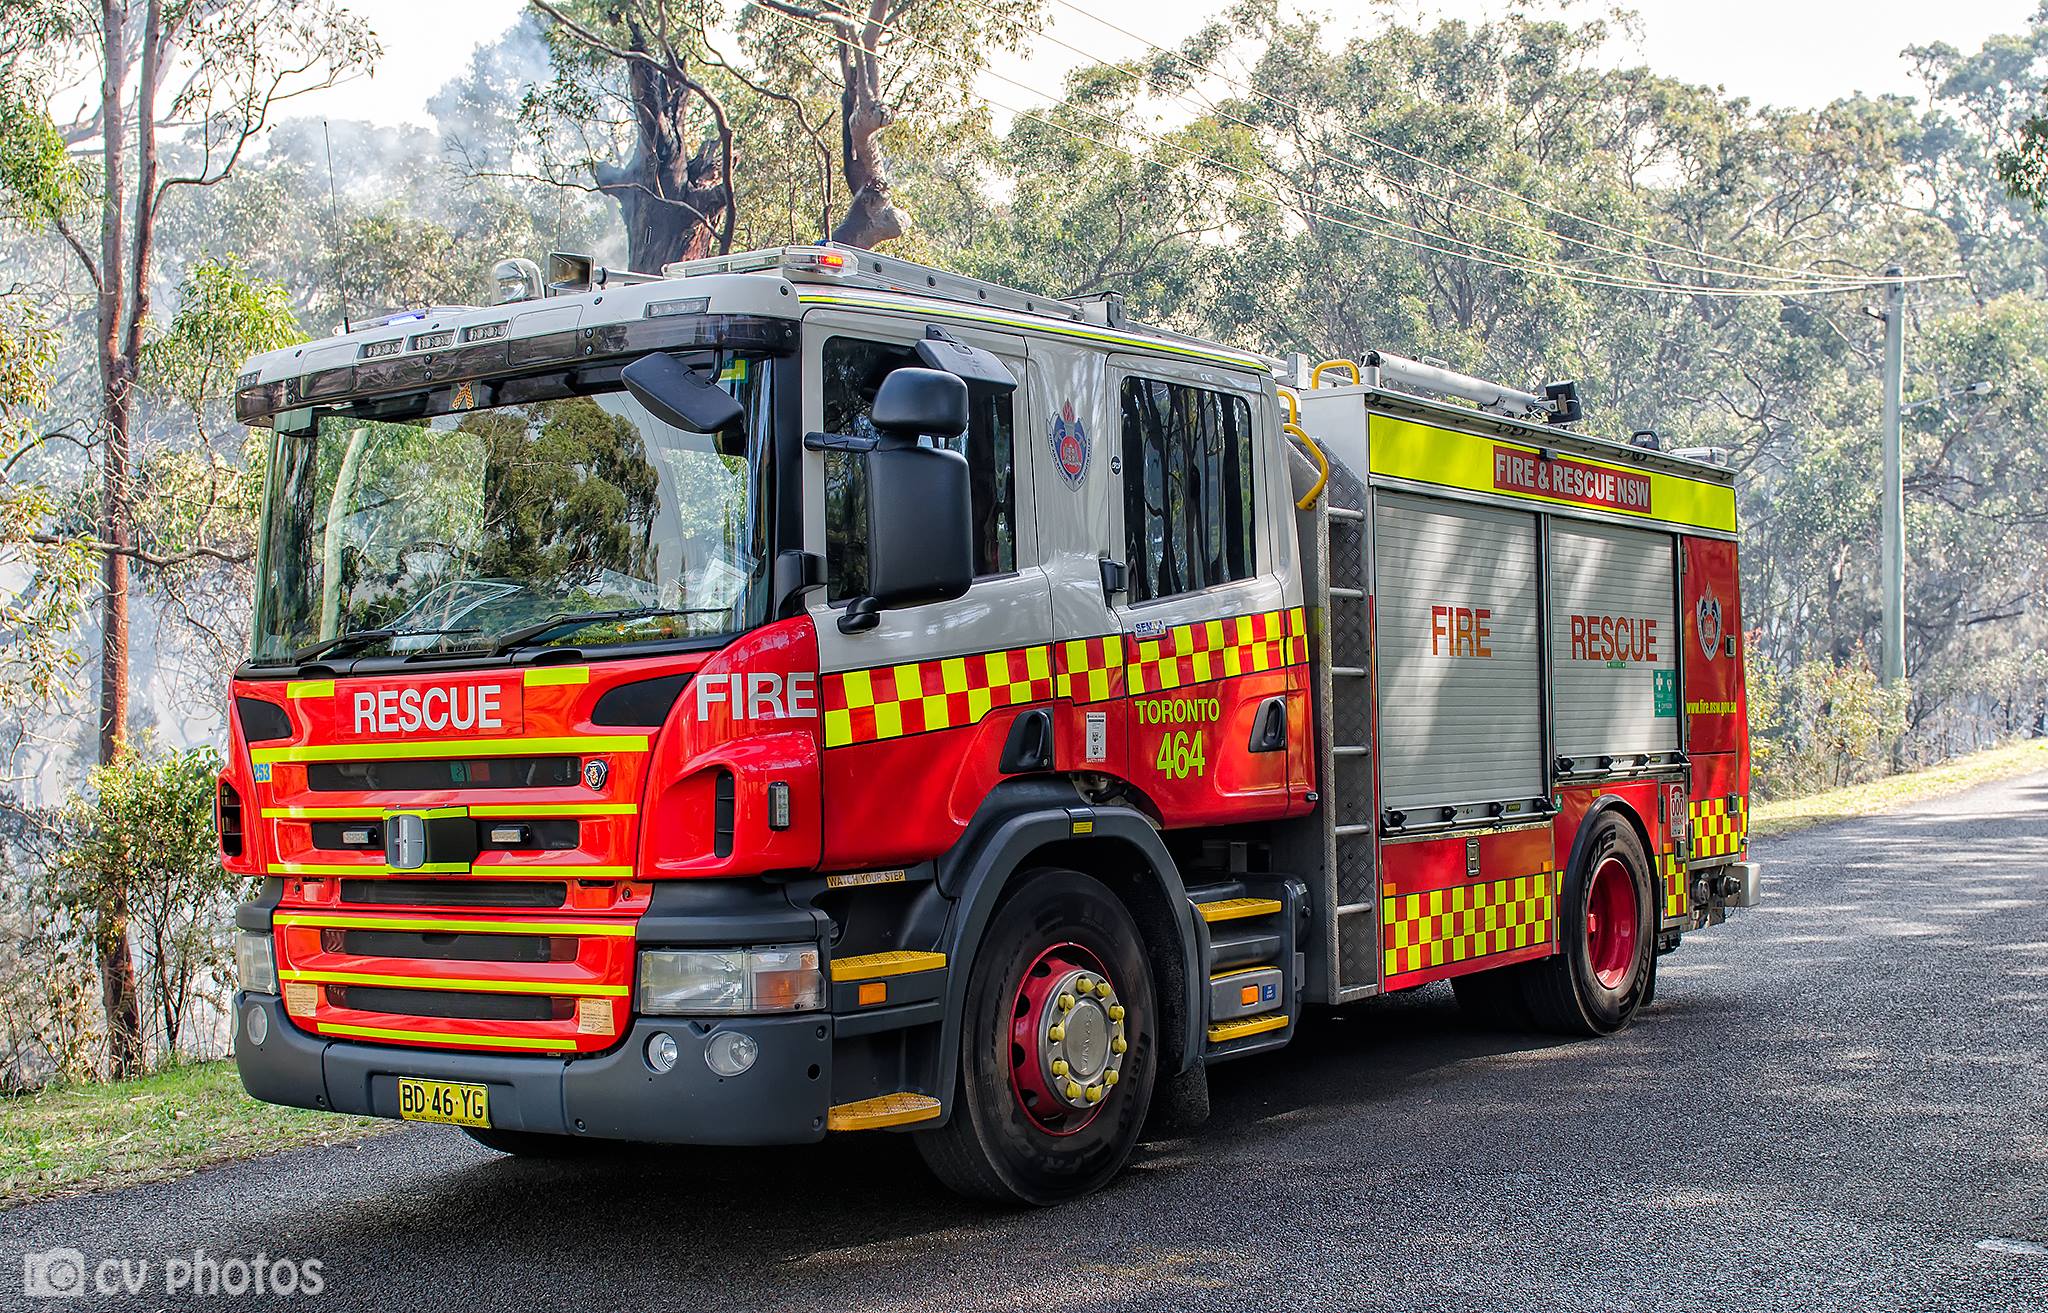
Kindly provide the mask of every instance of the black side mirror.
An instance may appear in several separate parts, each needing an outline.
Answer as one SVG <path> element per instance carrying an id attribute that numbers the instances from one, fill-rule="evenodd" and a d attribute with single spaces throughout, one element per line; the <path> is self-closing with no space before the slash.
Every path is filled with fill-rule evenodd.
<path id="1" fill-rule="evenodd" d="M 655 417 L 672 426 L 715 436 L 737 426 L 746 414 L 740 402 L 708 378 L 687 366 L 675 355 L 655 352 L 624 367 L 621 376 L 627 391 Z"/>
<path id="2" fill-rule="evenodd" d="M 967 383 L 955 375 L 932 369 L 905 367 L 890 371 L 878 389 L 871 411 L 871 421 L 888 446 L 891 439 L 913 443 L 920 437 L 952 438 L 964 432 L 969 424 Z"/>
<path id="3" fill-rule="evenodd" d="M 851 601 L 839 622 L 842 632 L 854 633 L 875 627 L 882 609 L 933 603 L 962 596 L 972 584 L 974 569 L 970 473 L 966 458 L 947 449 L 917 446 L 919 437 L 951 438 L 968 429 L 967 384 L 949 372 L 905 367 L 888 374 L 878 391 L 870 418 L 882 437 L 874 448 L 863 453 L 867 507 L 868 593 Z"/>

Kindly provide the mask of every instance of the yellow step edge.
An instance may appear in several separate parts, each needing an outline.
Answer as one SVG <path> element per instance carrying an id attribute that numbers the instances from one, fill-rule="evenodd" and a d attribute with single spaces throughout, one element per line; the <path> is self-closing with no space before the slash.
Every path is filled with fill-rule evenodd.
<path id="1" fill-rule="evenodd" d="M 1208 1043 L 1219 1044 L 1285 1028 L 1290 1022 L 1284 1012 L 1209 1024 L 1207 1031 Z"/>
<path id="2" fill-rule="evenodd" d="M 1196 909 L 1205 922 L 1212 923 L 1276 914 L 1283 910 L 1283 903 L 1278 899 L 1241 897 L 1196 904 Z"/>
<path id="3" fill-rule="evenodd" d="M 827 1125 L 830 1131 L 847 1131 L 882 1128 L 928 1120 L 938 1117 L 941 1111 L 940 1101 L 934 1097 L 916 1092 L 899 1092 L 831 1107 L 828 1112 Z"/>
<path id="4" fill-rule="evenodd" d="M 832 960 L 831 977 L 836 982 L 860 981 L 940 969 L 946 965 L 947 957 L 944 953 L 904 950 L 894 950 Z"/>

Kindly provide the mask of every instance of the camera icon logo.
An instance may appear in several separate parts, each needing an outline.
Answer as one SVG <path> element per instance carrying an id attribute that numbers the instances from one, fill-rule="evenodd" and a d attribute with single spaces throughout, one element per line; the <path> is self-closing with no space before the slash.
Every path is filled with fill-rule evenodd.
<path id="1" fill-rule="evenodd" d="M 78 1248 L 56 1247 L 43 1251 L 25 1253 L 23 1287 L 25 1296 L 40 1298 L 65 1298 L 81 1296 L 86 1290 L 86 1262 L 84 1254 Z"/>

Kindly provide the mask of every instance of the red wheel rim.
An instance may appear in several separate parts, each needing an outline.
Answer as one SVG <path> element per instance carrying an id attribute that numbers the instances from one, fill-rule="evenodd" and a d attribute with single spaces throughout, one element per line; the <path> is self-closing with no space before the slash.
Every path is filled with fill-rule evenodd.
<path id="1" fill-rule="evenodd" d="M 1024 972 L 1013 995 L 1008 1034 L 1013 1092 L 1024 1115 L 1040 1130 L 1056 1136 L 1072 1135 L 1087 1126 L 1108 1106 L 1120 1077 L 1129 1020 L 1124 1006 L 1099 958 L 1086 948 L 1069 942 L 1053 945 L 1040 954 Z"/>
<path id="2" fill-rule="evenodd" d="M 1619 988 L 1628 975 L 1634 961 L 1639 918 L 1638 896 L 1634 877 L 1622 859 L 1610 855 L 1595 868 L 1588 890 L 1586 908 L 1586 941 L 1591 968 L 1596 979 L 1607 989 Z"/>

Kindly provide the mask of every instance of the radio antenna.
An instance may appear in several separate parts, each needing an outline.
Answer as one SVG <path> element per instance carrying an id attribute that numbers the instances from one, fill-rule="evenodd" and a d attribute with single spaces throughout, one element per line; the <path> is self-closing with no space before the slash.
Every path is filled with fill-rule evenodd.
<path id="1" fill-rule="evenodd" d="M 334 244 L 333 256 L 334 266 L 333 272 L 342 314 L 344 334 L 351 332 L 351 328 L 339 230 L 338 204 L 332 155 L 331 134 L 328 121 L 324 116 L 322 121 L 330 194 L 330 227 Z"/>

